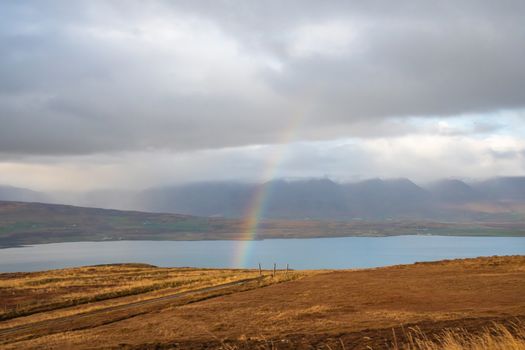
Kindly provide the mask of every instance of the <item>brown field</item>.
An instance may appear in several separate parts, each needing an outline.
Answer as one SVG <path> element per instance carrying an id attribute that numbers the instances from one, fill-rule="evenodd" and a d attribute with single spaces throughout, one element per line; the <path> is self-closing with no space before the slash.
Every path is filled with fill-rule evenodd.
<path id="1" fill-rule="evenodd" d="M 66 269 L 48 271 L 32 273 L 8 273 L 0 274 L 0 320 L 31 314 L 41 311 L 47 311 L 71 306 L 84 304 L 126 296 L 138 295 L 142 297 L 148 292 L 159 291 L 172 293 L 189 289 L 201 288 L 242 279 L 251 278 L 258 276 L 258 272 L 251 270 L 231 270 L 183 268 L 158 268 L 150 265 L 140 264 L 123 264 L 121 265 L 108 265 Z"/>
<path id="2" fill-rule="evenodd" d="M 160 269 L 146 266 L 110 266 L 63 270 L 30 274 L 0 274 L 1 295 L 13 295 L 8 303 L 12 306 L 16 295 L 31 301 L 38 295 L 45 304 L 45 292 L 30 289 L 50 288 L 48 304 L 112 291 L 133 289 L 134 269 L 148 277 L 148 284 L 159 284 L 168 275 L 174 282 L 197 279 L 194 285 L 178 288 L 172 286 L 145 292 L 67 307 L 58 306 L 54 311 L 41 312 L 0 322 L 0 345 L 7 349 L 33 348 L 78 349 L 111 348 L 134 349 L 316 349 L 457 349 L 468 348 L 460 343 L 479 344 L 471 349 L 480 349 L 487 344 L 511 344 L 513 349 L 523 349 L 525 317 L 525 256 L 515 256 L 446 261 L 361 270 L 290 273 L 278 272 L 276 278 L 269 276 L 233 285 L 228 285 L 215 290 L 203 290 L 168 299 L 154 299 L 187 290 L 257 277 L 258 271 L 233 270 Z M 72 275 L 90 275 L 80 290 L 67 288 L 84 282 L 52 280 Z M 48 281 L 39 285 L 32 282 L 39 279 Z M 147 305 L 136 301 L 150 299 Z M 139 286 L 144 282 L 137 278 Z"/>

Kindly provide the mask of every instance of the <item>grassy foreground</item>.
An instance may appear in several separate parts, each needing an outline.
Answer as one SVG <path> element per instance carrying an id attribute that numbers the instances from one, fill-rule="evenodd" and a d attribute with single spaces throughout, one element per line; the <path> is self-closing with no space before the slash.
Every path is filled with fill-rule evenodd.
<path id="1" fill-rule="evenodd" d="M 121 297 L 136 296 L 133 300 L 141 300 L 184 291 L 208 287 L 234 281 L 258 277 L 260 271 L 237 269 L 207 269 L 185 268 L 160 268 L 145 264 L 116 264 L 64 269 L 30 273 L 10 273 L 0 274 L 0 321 L 41 312 L 54 310 L 78 305 L 91 304 L 98 301 L 113 300 Z M 129 297 L 125 302 L 131 302 Z"/>
<path id="2" fill-rule="evenodd" d="M 436 350 L 523 349 L 525 335 L 525 256 L 509 256 L 444 261 L 355 270 L 288 272 L 278 271 L 275 277 L 268 270 L 258 279 L 259 271 L 176 268 L 168 269 L 142 265 L 118 265 L 87 267 L 32 273 L 0 274 L 0 289 L 5 310 L 0 326 L 0 347 L 7 349 L 212 349 L 281 349 L 343 349 Z M 212 286 L 222 286 L 229 281 L 238 281 L 220 289 L 204 290 L 198 288 Z M 193 291 L 187 295 L 180 291 Z M 171 298 L 183 294 L 181 298 Z"/>
<path id="3" fill-rule="evenodd" d="M 484 350 L 488 349 L 495 350 L 525 350 L 525 326 L 521 323 L 516 323 L 510 326 L 495 323 L 494 325 L 485 329 L 479 334 L 474 334 L 464 330 L 446 330 L 437 335 L 430 337 L 417 329 L 411 330 L 408 334 L 409 339 L 407 343 L 402 345 L 395 345 L 393 350 Z"/>
<path id="4" fill-rule="evenodd" d="M 517 323 L 510 326 L 495 323 L 493 326 L 485 328 L 482 332 L 478 334 L 469 332 L 463 329 L 447 329 L 437 334 L 430 336 L 418 329 L 411 329 L 405 332 L 405 341 L 394 339 L 393 345 L 384 345 L 387 350 L 525 350 L 525 326 L 521 323 Z M 328 345 L 324 348 L 331 350 L 344 350 L 349 349 L 341 339 L 338 344 Z M 265 344 L 259 344 L 256 349 L 263 350 L 273 350 L 278 348 L 272 341 Z M 244 349 L 244 346 L 231 346 L 224 343 L 224 349 L 235 350 Z M 374 350 L 371 346 L 367 348 Z"/>

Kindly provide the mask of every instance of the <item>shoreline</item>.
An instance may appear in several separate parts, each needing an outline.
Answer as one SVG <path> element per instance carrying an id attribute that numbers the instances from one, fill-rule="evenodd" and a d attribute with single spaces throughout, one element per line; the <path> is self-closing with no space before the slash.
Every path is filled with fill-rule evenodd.
<path id="1" fill-rule="evenodd" d="M 157 238 L 153 237 L 126 238 L 110 239 L 91 239 L 69 240 L 62 240 L 39 242 L 27 242 L 8 244 L 10 243 L 0 243 L 0 250 L 14 248 L 20 248 L 37 245 L 68 243 L 97 242 L 105 242 L 140 241 L 146 241 L 187 242 L 209 242 L 218 241 L 241 242 L 257 242 L 269 240 L 290 240 L 315 239 L 348 238 L 377 238 L 400 237 L 404 236 L 411 237 L 451 237 L 494 238 L 525 238 L 525 232 L 517 234 L 455 234 L 427 233 L 423 234 L 419 233 L 380 234 L 356 235 L 358 234 L 332 235 L 316 235 L 294 236 L 271 236 L 252 239 L 234 238 L 207 238 L 187 239 L 187 237 L 180 239 L 165 237 L 161 237 Z"/>

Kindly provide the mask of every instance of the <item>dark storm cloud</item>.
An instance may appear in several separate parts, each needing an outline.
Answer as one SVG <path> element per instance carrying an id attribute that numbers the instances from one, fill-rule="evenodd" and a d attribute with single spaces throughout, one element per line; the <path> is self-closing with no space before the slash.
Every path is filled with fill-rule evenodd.
<path id="1" fill-rule="evenodd" d="M 281 142 L 283 131 L 299 117 L 298 139 L 328 139 L 336 137 L 389 135 L 393 132 L 405 133 L 410 126 L 397 125 L 407 117 L 446 116 L 525 108 L 525 72 L 521 62 L 525 54 L 525 3 L 519 1 L 359 2 L 337 1 L 168 1 L 164 2 L 118 1 L 39 1 L 31 2 L 3 1 L 0 8 L 0 154 L 78 154 L 160 149 L 185 150 Z M 394 117 L 397 128 L 388 128 Z"/>

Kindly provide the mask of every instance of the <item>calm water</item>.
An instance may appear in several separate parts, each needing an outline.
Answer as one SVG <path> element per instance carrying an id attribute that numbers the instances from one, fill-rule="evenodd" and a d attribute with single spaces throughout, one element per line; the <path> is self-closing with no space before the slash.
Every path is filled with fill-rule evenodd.
<path id="1" fill-rule="evenodd" d="M 359 237 L 304 239 L 277 239 L 251 242 L 251 248 L 243 267 L 255 268 L 260 261 L 268 269 L 275 261 L 280 267 L 288 263 L 294 269 L 347 268 L 370 267 L 454 258 L 500 255 L 525 254 L 525 238 L 503 237 L 455 237 L 433 236 L 396 236 L 394 237 Z M 239 250 L 239 242 L 233 241 L 114 241 L 110 242 L 82 242 L 47 244 L 5 249 L 0 249 L 0 272 L 33 271 L 87 265 L 109 263 L 134 262 L 150 263 L 159 266 L 233 267 Z"/>

